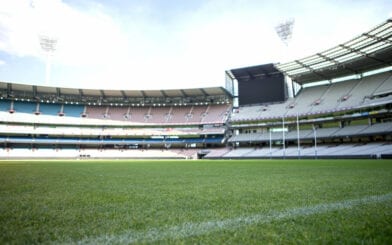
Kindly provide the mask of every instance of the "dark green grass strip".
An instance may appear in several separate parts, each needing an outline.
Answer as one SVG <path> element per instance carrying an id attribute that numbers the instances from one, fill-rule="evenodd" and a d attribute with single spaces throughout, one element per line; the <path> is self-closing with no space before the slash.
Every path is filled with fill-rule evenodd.
<path id="1" fill-rule="evenodd" d="M 368 196 L 377 196 L 392 192 L 392 161 L 349 160 L 336 161 L 247 161 L 243 161 L 51 161 L 4 161 L 0 163 L 0 243 L 30 243 L 78 241 L 105 236 L 118 236 L 128 231 L 145 232 L 149 230 L 178 226 L 182 224 L 224 220 L 264 213 L 278 212 L 300 207 L 308 207 L 325 203 L 333 203 L 351 199 L 358 199 Z M 274 234 L 287 225 L 287 220 L 260 225 L 266 229 L 260 229 L 258 233 L 248 233 L 247 230 L 259 229 L 259 225 L 253 224 L 246 228 L 240 228 L 240 233 L 229 231 L 176 240 L 173 242 L 196 241 L 210 241 L 214 239 L 231 241 L 232 235 L 241 236 L 233 242 L 244 240 L 251 242 L 263 237 L 272 242 L 278 242 L 265 234 Z M 368 212 L 391 213 L 391 202 L 384 204 L 374 204 Z M 368 214 L 369 225 L 390 224 L 390 219 Z M 355 227 L 357 220 L 339 211 L 336 218 L 333 211 L 331 219 L 347 219 L 347 225 Z M 360 229 L 352 233 L 344 233 L 349 241 L 362 238 L 364 230 Z M 322 241 L 334 241 L 334 235 L 327 232 Z M 322 227 L 327 224 L 325 219 L 320 219 L 313 227 Z M 385 234 L 374 231 L 370 236 L 389 238 Z M 307 240 L 293 235 L 293 243 Z M 309 218 L 294 218 L 293 223 Z M 312 230 L 309 237 L 317 234 L 318 230 Z"/>
<path id="2" fill-rule="evenodd" d="M 185 239 L 215 232 L 230 231 L 237 231 L 244 227 L 261 224 L 266 224 L 276 222 L 283 220 L 294 220 L 305 216 L 318 215 L 322 216 L 326 213 L 335 211 L 340 212 L 341 210 L 355 208 L 359 206 L 363 207 L 370 204 L 387 203 L 392 201 L 392 193 L 391 193 L 379 196 L 370 196 L 359 199 L 351 200 L 345 200 L 340 202 L 321 204 L 314 206 L 297 208 L 276 212 L 273 211 L 268 213 L 255 214 L 250 216 L 230 218 L 232 219 L 213 221 L 213 220 L 200 223 L 187 223 L 176 226 L 160 228 L 150 229 L 143 232 L 128 231 L 127 233 L 111 236 L 105 235 L 95 238 L 91 238 L 80 241 L 77 243 L 84 244 L 122 244 L 142 242 L 152 242 L 164 240 Z"/>
<path id="3" fill-rule="evenodd" d="M 179 243 L 192 244 L 198 243 L 207 244 L 392 244 L 392 202 L 388 201 L 383 203 L 373 203 L 359 206 L 306 216 L 300 216 L 268 222 L 261 222 L 257 224 L 244 226 L 234 230 L 227 229 L 218 231 L 211 234 L 209 233 L 199 236 L 194 236 L 182 239 L 169 238 L 153 242 L 159 244 L 165 243 L 172 244 L 181 244 Z"/>

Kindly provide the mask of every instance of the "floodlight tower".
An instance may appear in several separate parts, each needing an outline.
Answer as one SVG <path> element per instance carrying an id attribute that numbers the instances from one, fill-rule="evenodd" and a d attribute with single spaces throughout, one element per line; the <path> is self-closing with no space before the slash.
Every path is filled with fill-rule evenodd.
<path id="1" fill-rule="evenodd" d="M 275 30 L 277 34 L 286 47 L 286 55 L 285 59 L 286 59 L 290 58 L 288 54 L 289 52 L 289 44 L 292 38 L 293 33 L 293 29 L 295 21 L 293 17 L 279 24 L 275 27 Z M 289 97 L 294 97 L 296 92 L 294 90 L 294 85 L 292 81 L 288 80 L 286 83 L 288 87 Z"/>
<path id="2" fill-rule="evenodd" d="M 275 30 L 277 34 L 286 47 L 286 51 L 288 52 L 288 45 L 292 37 L 293 32 L 294 20 L 295 19 L 291 18 L 281 23 L 275 27 Z M 286 152 L 285 131 L 284 114 L 282 117 L 282 134 L 283 152 L 283 156 L 285 159 Z M 286 85 L 287 83 L 289 93 L 289 97 L 294 97 L 295 94 L 293 90 L 293 83 L 291 80 L 289 81 L 286 80 Z M 300 142 L 299 135 L 297 139 L 298 143 L 298 157 L 300 157 Z M 298 121 L 298 116 L 297 119 L 297 131 L 299 130 Z"/>
<path id="3" fill-rule="evenodd" d="M 290 39 L 291 41 L 293 30 L 294 22 L 295 22 L 293 18 L 285 21 L 276 26 L 275 29 L 278 35 L 282 41 L 286 46 L 288 46 Z"/>
<path id="4" fill-rule="evenodd" d="M 40 35 L 39 37 L 40 45 L 43 51 L 45 52 L 46 56 L 46 68 L 45 85 L 49 85 L 50 80 L 51 66 L 51 59 L 56 49 L 56 47 L 58 40 L 57 38 L 52 37 L 44 35 Z"/>

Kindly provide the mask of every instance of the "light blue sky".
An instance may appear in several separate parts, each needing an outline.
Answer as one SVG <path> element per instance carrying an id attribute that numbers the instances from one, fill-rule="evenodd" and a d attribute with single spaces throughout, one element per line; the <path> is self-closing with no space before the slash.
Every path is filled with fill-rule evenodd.
<path id="1" fill-rule="evenodd" d="M 49 35 L 58 38 L 57 50 L 53 54 L 50 86 L 114 89 L 161 89 L 224 86 L 224 71 L 228 69 L 267 63 L 282 62 L 311 55 L 348 40 L 370 29 L 392 16 L 392 1 L 388 0 L 325 1 L 307 0 L 290 1 L 286 0 L 265 1 L 249 0 L 211 0 L 191 1 L 149 0 L 145 1 L 93 0 L 84 1 L 72 0 L 68 1 L 52 0 L 0 0 L 0 80 L 21 83 L 44 85 L 46 55 L 40 48 L 38 35 Z M 275 32 L 275 26 L 289 18 L 294 18 L 295 22 L 292 40 L 287 47 L 281 42 Z"/>

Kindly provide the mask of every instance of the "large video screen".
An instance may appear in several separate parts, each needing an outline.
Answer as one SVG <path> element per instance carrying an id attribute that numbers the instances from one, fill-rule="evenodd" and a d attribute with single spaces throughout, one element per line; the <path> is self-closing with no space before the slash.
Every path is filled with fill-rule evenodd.
<path id="1" fill-rule="evenodd" d="M 240 106 L 273 102 L 283 102 L 286 98 L 285 85 L 284 78 L 283 74 L 273 74 L 273 75 L 260 78 L 238 81 L 239 104 Z"/>

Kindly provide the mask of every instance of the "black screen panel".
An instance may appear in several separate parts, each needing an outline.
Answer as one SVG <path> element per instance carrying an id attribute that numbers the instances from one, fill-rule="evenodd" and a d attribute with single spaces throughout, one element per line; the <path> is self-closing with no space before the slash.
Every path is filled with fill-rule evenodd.
<path id="1" fill-rule="evenodd" d="M 284 77 L 283 74 L 273 74 L 273 75 L 260 78 L 238 81 L 239 103 L 240 106 L 245 105 L 258 104 L 274 102 L 280 102 L 285 101 L 286 97 Z"/>

